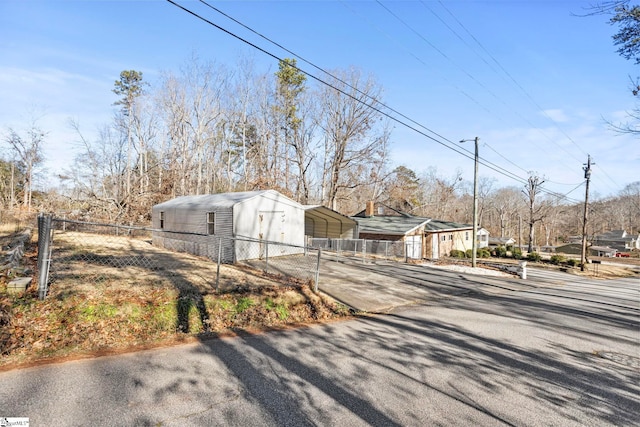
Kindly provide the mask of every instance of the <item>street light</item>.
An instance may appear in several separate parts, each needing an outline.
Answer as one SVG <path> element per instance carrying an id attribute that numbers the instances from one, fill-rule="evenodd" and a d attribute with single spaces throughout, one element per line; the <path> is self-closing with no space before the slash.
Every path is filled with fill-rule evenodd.
<path id="1" fill-rule="evenodd" d="M 474 169 L 474 191 L 473 196 L 474 200 L 473 211 L 473 229 L 472 252 L 472 267 L 475 268 L 477 263 L 476 258 L 477 260 L 477 228 L 478 200 L 477 193 L 478 185 L 478 181 L 477 177 L 478 173 L 478 144 L 479 138 L 475 137 L 473 140 L 469 139 L 464 139 L 459 142 L 462 143 L 471 141 L 475 142 Z"/>

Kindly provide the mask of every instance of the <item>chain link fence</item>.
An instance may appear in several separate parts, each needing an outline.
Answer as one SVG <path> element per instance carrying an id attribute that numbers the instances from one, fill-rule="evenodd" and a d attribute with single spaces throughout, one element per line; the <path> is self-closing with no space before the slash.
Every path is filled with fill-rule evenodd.
<path id="1" fill-rule="evenodd" d="M 338 260 L 342 257 L 355 258 L 360 259 L 364 262 L 388 261 L 397 262 L 405 262 L 409 259 L 415 257 L 414 254 L 421 253 L 421 244 L 411 241 L 401 241 L 353 239 L 311 238 L 308 240 L 309 246 L 320 248 L 324 251 L 332 254 Z"/>
<path id="2" fill-rule="evenodd" d="M 288 284 L 313 283 L 317 291 L 321 249 L 281 244 L 274 242 L 238 237 L 234 238 L 193 233 L 177 233 L 148 228 L 74 221 L 41 215 L 38 222 L 39 229 L 38 284 L 39 295 L 42 300 L 53 291 L 57 294 L 78 292 L 81 288 L 100 286 L 110 287 L 149 288 L 160 286 L 172 286 L 182 293 L 191 292 L 207 293 L 279 283 Z"/>

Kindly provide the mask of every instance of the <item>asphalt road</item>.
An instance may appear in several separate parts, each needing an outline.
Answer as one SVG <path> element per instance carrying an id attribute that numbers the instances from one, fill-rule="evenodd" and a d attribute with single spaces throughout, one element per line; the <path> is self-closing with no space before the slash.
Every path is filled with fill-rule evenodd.
<path id="1" fill-rule="evenodd" d="M 508 279 L 503 287 L 498 286 L 500 279 L 467 276 L 439 277 L 440 287 L 457 291 L 433 293 L 439 297 L 417 305 L 401 307 L 384 314 L 289 331 L 209 341 L 169 348 L 0 373 L 0 416 L 30 417 L 31 426 L 114 426 L 313 426 L 426 426 L 478 425 L 483 426 L 628 426 L 640 424 L 640 287 L 637 280 L 596 281 L 530 269 L 527 287 L 512 288 Z"/>

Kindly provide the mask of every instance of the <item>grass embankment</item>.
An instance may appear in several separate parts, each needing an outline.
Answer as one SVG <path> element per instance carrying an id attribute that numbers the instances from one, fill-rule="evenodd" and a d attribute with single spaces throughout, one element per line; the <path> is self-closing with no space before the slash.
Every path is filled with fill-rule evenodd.
<path id="1" fill-rule="evenodd" d="M 80 275 L 74 275 L 72 281 L 54 283 L 46 300 L 39 301 L 34 283 L 22 294 L 10 294 L 6 292 L 7 275 L 0 276 L 0 370 L 60 360 L 118 353 L 246 332 L 256 332 L 289 327 L 349 317 L 347 308 L 325 296 L 313 292 L 308 284 L 282 284 L 273 278 L 259 277 L 260 272 L 241 270 L 233 271 L 233 276 L 242 286 L 226 286 L 224 292 L 198 286 L 178 288 L 162 278 L 152 281 L 148 275 L 140 275 L 140 284 L 129 276 L 126 286 L 122 286 L 121 269 L 110 279 L 90 283 Z M 23 262 L 33 268 L 36 258 L 35 245 L 32 241 Z M 191 263 L 203 262 L 210 266 L 212 262 L 192 257 Z M 109 270 L 103 267 L 100 271 L 100 277 L 108 277 Z M 189 255 L 179 254 L 187 260 Z"/>

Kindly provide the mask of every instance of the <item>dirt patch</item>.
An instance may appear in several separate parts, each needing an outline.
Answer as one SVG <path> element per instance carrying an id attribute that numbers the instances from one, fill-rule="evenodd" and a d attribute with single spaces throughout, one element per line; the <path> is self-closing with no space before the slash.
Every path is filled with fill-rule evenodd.
<path id="1" fill-rule="evenodd" d="M 5 277 L 0 278 L 0 370 L 70 359 L 117 353 L 245 332 L 252 333 L 347 318 L 350 314 L 347 308 L 324 295 L 313 293 L 309 282 L 288 278 L 264 275 L 262 271 L 228 265 L 220 265 L 220 280 L 216 281 L 217 265 L 207 259 L 154 247 L 143 240 L 68 232 L 54 237 L 56 257 L 65 261 L 53 270 L 49 296 L 43 301 L 38 300 L 35 282 L 24 294 L 7 294 Z M 32 242 L 28 246 L 24 261 L 31 264 L 34 271 L 37 257 L 36 244 Z"/>

